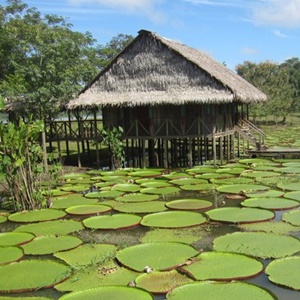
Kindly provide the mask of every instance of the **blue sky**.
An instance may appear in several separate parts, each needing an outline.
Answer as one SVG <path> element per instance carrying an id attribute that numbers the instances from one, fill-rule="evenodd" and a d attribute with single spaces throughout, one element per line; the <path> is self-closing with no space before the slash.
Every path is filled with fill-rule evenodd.
<path id="1" fill-rule="evenodd" d="M 291 57 L 300 57 L 300 0 L 24 0 L 29 7 L 35 7 L 44 14 L 56 14 L 66 18 L 73 26 L 73 30 L 83 32 L 90 31 L 99 44 L 106 44 L 113 37 L 121 33 L 136 36 L 140 29 L 150 30 L 164 37 L 175 40 L 187 45 L 204 51 L 220 62 L 224 62 L 233 70 L 236 65 L 248 60 L 257 63 L 268 60 L 280 63 Z M 0 0 L 0 5 L 6 5 L 6 0 Z"/>

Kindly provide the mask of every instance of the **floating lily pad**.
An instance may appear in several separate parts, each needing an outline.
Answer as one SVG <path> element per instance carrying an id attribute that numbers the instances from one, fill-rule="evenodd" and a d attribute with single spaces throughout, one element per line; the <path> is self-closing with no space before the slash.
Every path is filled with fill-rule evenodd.
<path id="1" fill-rule="evenodd" d="M 150 202 L 146 202 L 126 203 L 119 203 L 118 205 L 114 206 L 114 210 L 119 211 L 117 212 L 132 213 L 150 213 L 159 212 L 167 210 L 167 207 L 165 206 L 166 202 L 160 201 L 151 201 Z"/>
<path id="2" fill-rule="evenodd" d="M 109 262 L 99 266 L 92 268 L 81 268 L 74 274 L 65 281 L 55 286 L 56 290 L 65 292 L 68 291 L 81 291 L 86 289 L 93 288 L 101 286 L 105 286 L 118 285 L 126 286 L 132 281 L 140 274 L 136 272 L 122 267 L 118 267 L 114 262 Z M 110 299 L 116 299 L 114 298 L 107 298 Z"/>
<path id="3" fill-rule="evenodd" d="M 62 186 L 59 188 L 63 191 L 68 192 L 79 192 L 77 193 L 87 191 L 90 189 L 90 185 L 88 184 L 75 184 L 77 185 L 71 184 L 73 185 L 68 185 Z"/>
<path id="4" fill-rule="evenodd" d="M 195 300 L 206 300 L 210 299 L 217 300 L 231 300 L 236 299 L 251 300 L 255 299 L 266 300 L 275 300 L 275 298 L 266 290 L 255 285 L 250 284 L 242 282 L 236 282 L 224 283 L 207 281 L 203 281 L 184 285 L 177 287 L 169 293 L 168 292 L 166 300 L 180 300 L 184 299 Z"/>
<path id="5" fill-rule="evenodd" d="M 282 197 L 284 194 L 284 192 L 276 190 L 268 190 L 266 191 L 259 191 L 252 193 L 245 193 L 246 197 L 250 198 L 267 197 Z M 300 201 L 300 198 L 299 199 Z"/>
<path id="6" fill-rule="evenodd" d="M 181 186 L 179 187 L 183 190 L 188 191 L 208 191 L 216 187 L 214 186 L 216 185 L 209 183 L 204 183 L 202 184 L 189 184 Z"/>
<path id="7" fill-rule="evenodd" d="M 194 174 L 211 173 L 213 173 L 217 171 L 217 168 L 206 166 L 197 166 L 193 168 L 191 168 L 186 170 L 186 172 Z"/>
<path id="8" fill-rule="evenodd" d="M 158 271 L 154 271 L 149 273 L 145 273 L 138 276 L 135 280 L 136 286 L 143 289 L 155 294 L 166 294 L 177 286 L 192 282 L 193 280 L 175 270 L 167 271 L 162 272 Z"/>
<path id="9" fill-rule="evenodd" d="M 35 291 L 35 290 L 47 287 L 51 287 L 67 278 L 71 275 L 71 268 L 61 263 L 56 262 L 52 260 L 24 260 L 19 262 L 6 265 L 0 267 L 0 277 L 5 278 L 5 280 L 0 280 L 0 292 L 4 293 L 9 292 L 16 292 Z"/>
<path id="10" fill-rule="evenodd" d="M 244 231 L 260 231 L 270 233 L 283 234 L 287 235 L 291 232 L 295 232 L 299 231 L 299 227 L 291 225 L 291 224 L 285 222 L 279 221 L 273 221 L 271 222 L 265 222 L 246 224 L 242 224 L 238 226 L 238 227 Z"/>
<path id="11" fill-rule="evenodd" d="M 284 198 L 292 199 L 300 202 L 300 191 L 294 191 L 292 192 L 288 192 L 284 194 Z"/>
<path id="12" fill-rule="evenodd" d="M 108 182 L 111 184 L 123 183 L 127 183 L 129 179 L 133 177 L 129 177 L 124 175 L 105 175 L 101 177 L 101 180 Z"/>
<path id="13" fill-rule="evenodd" d="M 282 173 L 289 174 L 299 174 L 300 172 L 300 167 L 280 167 L 282 168 L 277 168 L 277 171 Z"/>
<path id="14" fill-rule="evenodd" d="M 187 227 L 202 224 L 206 222 L 206 218 L 201 214 L 197 212 L 181 211 L 169 211 L 165 212 L 154 213 L 144 216 L 141 222 L 141 225 L 149 227 L 168 228 L 172 228 Z"/>
<path id="15" fill-rule="evenodd" d="M 168 174 L 164 174 L 163 177 L 169 179 L 169 180 L 183 178 L 187 178 L 191 177 L 188 173 L 182 172 L 172 172 Z"/>
<path id="16" fill-rule="evenodd" d="M 224 222 L 237 223 L 245 223 L 258 222 L 270 220 L 274 218 L 276 216 L 273 212 L 266 210 L 255 208 L 251 208 L 229 207 L 224 207 L 222 208 L 218 208 L 207 211 L 206 213 L 211 220 Z"/>
<path id="17" fill-rule="evenodd" d="M 185 266 L 181 267 L 182 270 L 187 273 L 191 276 L 196 280 L 237 280 L 249 278 L 257 275 L 262 272 L 264 267 L 262 262 L 258 260 L 245 255 L 235 253 L 223 252 L 218 252 L 213 251 L 209 252 L 204 252 L 194 258 Z"/>
<path id="18" fill-rule="evenodd" d="M 112 209 L 110 206 L 98 204 L 93 204 L 89 205 L 80 205 L 68 207 L 66 210 L 67 213 L 73 215 L 88 215 L 105 213 L 111 211 Z"/>
<path id="19" fill-rule="evenodd" d="M 83 229 L 83 225 L 80 222 L 72 220 L 55 220 L 53 221 L 47 221 L 38 223 L 22 225 L 16 228 L 14 232 L 28 232 L 32 233 L 37 236 L 40 235 L 65 235 L 74 232 L 79 231 Z"/>
<path id="20" fill-rule="evenodd" d="M 93 198 L 87 198 L 82 195 L 78 194 L 69 194 L 69 195 L 58 197 L 52 198 L 52 202 L 53 202 L 52 208 L 57 209 L 64 209 L 71 206 L 81 205 L 85 205 L 94 204 L 98 202 L 98 200 L 97 198 L 91 199 Z"/>
<path id="21" fill-rule="evenodd" d="M 283 167 L 293 167 L 300 168 L 300 162 L 298 161 L 299 162 L 295 161 L 297 162 L 287 162 L 282 164 Z"/>
<path id="22" fill-rule="evenodd" d="M 256 181 L 252 178 L 240 177 L 236 177 L 232 178 L 226 178 L 220 179 L 216 178 L 212 178 L 210 181 L 215 184 L 222 185 L 242 184 L 254 184 L 255 182 Z"/>
<path id="23" fill-rule="evenodd" d="M 207 173 L 195 175 L 195 178 L 204 179 L 215 179 L 232 178 L 236 176 L 234 174 L 222 173 L 218 173 L 214 172 L 216 173 Z"/>
<path id="24" fill-rule="evenodd" d="M 251 198 L 241 202 L 241 205 L 247 207 L 252 207 L 263 208 L 273 210 L 281 210 L 295 208 L 299 206 L 300 206 L 300 202 L 292 200 L 276 197 L 270 197 L 262 198 L 264 197 L 260 197 L 256 198 Z"/>
<path id="25" fill-rule="evenodd" d="M 30 255 L 40 255 L 51 254 L 59 251 L 68 250 L 76 247 L 82 244 L 82 240 L 74 236 L 63 236 L 50 235 L 46 236 L 39 236 L 35 238 L 29 243 L 22 245 L 25 254 Z"/>
<path id="26" fill-rule="evenodd" d="M 3 232 L 5 233 L 0 233 L 0 245 L 3 246 L 9 246 L 20 245 L 29 242 L 35 237 L 33 234 L 26 232 Z"/>
<path id="27" fill-rule="evenodd" d="M 20 247 L 10 246 L 2 247 L 1 245 L 0 250 L 0 265 L 6 264 L 8 263 L 17 261 L 21 259 L 25 255 Z M 0 273 L 1 275 L 1 271 Z M 5 278 L 4 276 L 3 278 Z"/>
<path id="28" fill-rule="evenodd" d="M 145 188 L 149 187 L 151 188 L 153 188 L 168 187 L 172 185 L 166 181 L 168 180 L 152 180 L 146 179 L 146 180 L 147 181 L 140 182 L 141 180 L 145 180 L 145 179 L 143 179 L 135 181 L 141 185 L 141 186 Z"/>
<path id="29" fill-rule="evenodd" d="M 44 191 L 43 195 L 44 194 L 45 195 L 49 195 L 53 197 L 61 196 L 70 194 L 70 192 L 62 191 L 61 189 L 57 188 L 58 189 L 53 189 L 49 191 L 48 190 Z"/>
<path id="30" fill-rule="evenodd" d="M 17 222 L 24 223 L 46 221 L 58 219 L 63 217 L 67 214 L 63 211 L 62 211 L 54 209 L 43 209 L 39 210 L 36 210 L 23 212 L 19 212 L 9 215 L 8 219 L 13 222 Z"/>
<path id="31" fill-rule="evenodd" d="M 265 271 L 268 276 L 269 280 L 274 283 L 294 290 L 300 290 L 300 259 L 299 255 L 294 257 L 288 257 L 275 260 L 269 263 Z"/>
<path id="32" fill-rule="evenodd" d="M 151 170 L 147 169 L 149 170 L 144 170 L 136 171 L 129 173 L 130 176 L 137 177 L 153 177 L 161 175 L 161 170 Z"/>
<path id="33" fill-rule="evenodd" d="M 260 171 L 254 170 L 256 171 L 248 171 L 241 174 L 241 176 L 253 178 L 264 177 L 268 177 L 281 176 L 281 173 L 276 172 L 272 171 Z"/>
<path id="34" fill-rule="evenodd" d="M 167 203 L 166 204 L 167 207 L 172 209 L 181 210 L 203 210 L 208 209 L 212 207 L 212 203 L 210 201 L 198 199 L 181 199 L 179 200 L 174 200 Z"/>
<path id="35" fill-rule="evenodd" d="M 199 229 L 195 227 L 189 227 L 191 228 L 169 229 L 162 229 L 156 228 L 152 230 L 146 232 L 146 234 L 141 238 L 141 242 L 143 243 L 160 242 L 179 242 L 187 244 L 190 244 L 199 240 L 203 237 L 203 230 Z"/>
<path id="36" fill-rule="evenodd" d="M 126 194 L 122 196 L 116 198 L 117 201 L 124 202 L 144 202 L 151 201 L 159 199 L 159 195 L 149 194 L 135 193 L 131 193 L 133 194 Z"/>
<path id="37" fill-rule="evenodd" d="M 67 181 L 75 179 L 83 179 L 90 178 L 89 174 L 85 173 L 67 173 L 69 174 L 65 174 L 59 177 L 59 179 L 62 179 Z"/>
<path id="38" fill-rule="evenodd" d="M 282 215 L 282 220 L 291 224 L 295 226 L 300 226 L 300 210 L 297 210 L 293 211 L 287 212 Z"/>
<path id="39" fill-rule="evenodd" d="M 137 192 L 142 188 L 139 185 L 131 183 L 121 183 L 114 185 L 112 188 L 112 190 L 114 190 L 122 192 Z"/>
<path id="40" fill-rule="evenodd" d="M 180 243 L 168 242 L 162 243 L 154 243 L 140 244 L 128 247 L 118 251 L 116 257 L 119 262 L 125 266 L 129 267 L 131 269 L 139 272 L 143 272 L 146 266 L 155 270 L 169 270 L 175 268 L 182 263 L 183 263 L 188 259 L 198 254 L 198 252 L 192 247 L 188 245 Z"/>
<path id="41" fill-rule="evenodd" d="M 277 166 L 279 164 L 277 163 L 267 159 L 261 158 L 249 158 L 247 159 L 241 159 L 240 158 L 239 163 L 246 164 L 251 164 L 249 165 L 253 164 L 256 165 L 260 164 L 269 165 L 273 165 Z"/>
<path id="42" fill-rule="evenodd" d="M 116 246 L 108 244 L 84 244 L 74 249 L 55 253 L 54 256 L 65 261 L 67 263 L 73 267 L 93 265 L 97 264 L 102 263 L 108 259 L 115 256 L 116 250 Z"/>
<path id="43" fill-rule="evenodd" d="M 182 178 L 178 179 L 174 179 L 170 181 L 170 183 L 181 186 L 183 185 L 187 185 L 200 184 L 207 183 L 207 180 L 203 179 L 191 178 Z"/>
<path id="44" fill-rule="evenodd" d="M 144 194 L 152 194 L 159 195 L 174 194 L 179 192 L 180 190 L 180 189 L 176 187 L 171 186 L 169 187 L 151 188 L 147 188 L 141 189 L 141 191 L 140 192 Z"/>
<path id="45" fill-rule="evenodd" d="M 229 174 L 239 175 L 245 171 L 245 168 L 237 167 L 233 167 L 235 168 L 223 168 L 216 170 L 216 173 L 220 173 Z"/>
<path id="46" fill-rule="evenodd" d="M 89 299 L 103 299 L 126 300 L 151 300 L 153 299 L 150 293 L 149 293 L 144 290 L 136 288 L 120 286 L 101 286 L 103 287 L 98 287 L 81 291 L 69 293 L 59 298 L 59 300 L 66 300 L 70 299 L 74 300 Z"/>
<path id="47" fill-rule="evenodd" d="M 124 194 L 124 193 L 119 191 L 113 190 L 108 190 L 106 191 L 92 192 L 85 194 L 85 197 L 88 198 L 95 198 L 99 199 L 104 198 L 115 198 L 120 196 Z"/>
<path id="48" fill-rule="evenodd" d="M 291 236 L 279 235 L 270 233 L 256 232 L 234 232 L 236 233 L 227 234 L 223 236 L 218 237 L 214 240 L 213 245 L 214 250 L 219 251 L 233 252 L 245 254 L 266 259 L 267 258 L 280 258 L 286 256 L 291 255 L 300 251 L 300 242 L 298 239 Z"/>
<path id="49" fill-rule="evenodd" d="M 222 193 L 232 193 L 237 194 L 242 193 L 246 194 L 247 193 L 252 193 L 258 191 L 262 191 L 271 189 L 267 186 L 255 184 L 234 184 L 230 185 L 225 185 L 218 187 L 217 188 L 218 191 Z"/>
<path id="50" fill-rule="evenodd" d="M 278 183 L 277 187 L 283 190 L 296 191 L 300 191 L 300 184 L 299 182 L 289 183 L 281 182 L 279 183 Z"/>
<path id="51" fill-rule="evenodd" d="M 112 215 L 98 216 L 88 218 L 84 220 L 83 221 L 84 226 L 88 228 L 95 229 L 123 229 L 133 227 L 139 225 L 141 218 L 140 216 L 129 214 L 116 214 Z"/>

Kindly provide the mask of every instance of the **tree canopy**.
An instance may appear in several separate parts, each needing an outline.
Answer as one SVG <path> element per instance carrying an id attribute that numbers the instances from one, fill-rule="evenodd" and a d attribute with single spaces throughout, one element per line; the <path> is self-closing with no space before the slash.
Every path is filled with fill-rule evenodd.
<path id="1" fill-rule="evenodd" d="M 106 65 L 118 51 L 133 39 L 130 35 L 119 35 L 115 37 L 105 46 L 98 45 L 90 32 L 83 33 L 72 31 L 72 25 L 63 18 L 56 15 L 43 15 L 35 8 L 30 8 L 20 0 L 7 0 L 7 7 L 0 6 L 0 92 L 2 97 L 11 101 L 21 103 L 23 108 L 35 118 L 45 118 L 52 114 L 58 109 L 59 105 L 73 97 Z"/>

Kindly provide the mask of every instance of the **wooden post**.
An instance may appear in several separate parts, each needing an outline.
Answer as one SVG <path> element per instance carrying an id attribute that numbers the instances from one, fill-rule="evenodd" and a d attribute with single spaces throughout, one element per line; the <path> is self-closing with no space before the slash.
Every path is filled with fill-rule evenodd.
<path id="1" fill-rule="evenodd" d="M 163 151 L 164 149 L 163 162 L 164 168 L 168 168 L 168 141 L 169 140 L 165 139 L 163 141 L 163 149 L 164 147 Z"/>
<path id="2" fill-rule="evenodd" d="M 145 162 L 146 158 L 145 149 L 145 139 L 142 139 L 142 163 L 141 161 L 142 168 L 145 168 Z"/>
<path id="3" fill-rule="evenodd" d="M 188 138 L 188 164 L 189 168 L 192 168 L 193 164 L 193 160 L 192 147 L 192 138 Z"/>
<path id="4" fill-rule="evenodd" d="M 216 167 L 217 154 L 216 151 L 217 153 L 216 144 L 215 130 L 215 126 L 213 129 L 212 141 L 213 145 L 212 144 L 213 150 L 213 155 L 214 167 Z"/>

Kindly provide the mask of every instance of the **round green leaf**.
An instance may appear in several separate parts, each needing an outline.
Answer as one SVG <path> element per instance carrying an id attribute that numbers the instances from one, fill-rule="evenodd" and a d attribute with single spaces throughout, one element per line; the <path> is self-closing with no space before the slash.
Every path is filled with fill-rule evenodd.
<path id="1" fill-rule="evenodd" d="M 3 232 L 5 233 L 0 233 L 0 245 L 3 246 L 9 246 L 20 245 L 29 242 L 35 237 L 33 234 L 26 232 Z"/>
<path id="2" fill-rule="evenodd" d="M 6 222 L 7 220 L 7 216 L 3 215 L 0 214 L 0 224 Z"/>
<path id="3" fill-rule="evenodd" d="M 300 210 L 297 210 L 293 211 L 287 212 L 282 215 L 282 220 L 291 224 L 295 226 L 300 226 Z"/>
<path id="4" fill-rule="evenodd" d="M 234 232 L 236 233 L 227 234 L 223 236 L 218 237 L 214 240 L 213 245 L 214 250 L 219 251 L 233 252 L 240 253 L 262 258 L 278 258 L 286 256 L 291 255 L 300 251 L 300 242 L 298 239 L 291 236 L 279 235 L 270 233 L 258 232 Z"/>
<path id="5" fill-rule="evenodd" d="M 284 286 L 296 290 L 300 290 L 300 259 L 299 255 L 294 257 L 288 257 L 275 260 L 269 263 L 265 271 L 270 281 L 281 286 Z"/>
<path id="6" fill-rule="evenodd" d="M 80 205 L 68 207 L 66 210 L 67 213 L 73 215 L 86 215 L 99 214 L 108 212 L 112 210 L 112 208 L 106 205 L 100 205 L 102 204 L 96 205 L 98 204 L 93 204 L 89 205 Z"/>
<path id="7" fill-rule="evenodd" d="M 292 199 L 300 202 L 300 191 L 291 191 L 293 192 L 288 192 L 284 194 L 284 198 Z"/>
<path id="8" fill-rule="evenodd" d="M 81 205 L 85 205 L 94 204 L 98 202 L 98 199 L 96 198 L 87 198 L 82 195 L 78 194 L 69 194 L 69 195 L 53 198 L 52 199 L 53 204 L 52 207 L 53 208 L 59 209 L 62 208 L 64 209 L 71 206 Z"/>
<path id="9" fill-rule="evenodd" d="M 147 292 L 141 289 L 129 287 L 119 286 L 101 286 L 103 287 L 98 287 L 90 289 L 82 290 L 84 291 L 73 292 L 69 294 L 64 295 L 58 299 L 61 300 L 69 300 L 96 299 L 102 299 L 125 300 L 153 300 L 152 295 Z"/>
<path id="10" fill-rule="evenodd" d="M 4 293 L 9 292 L 18 292 L 33 291 L 38 289 L 47 287 L 51 287 L 69 277 L 71 273 L 70 267 L 52 260 L 24 260 L 19 262 L 6 265 L 0 267 L 0 277 L 6 279 L 0 281 L 0 292 Z"/>
<path id="11" fill-rule="evenodd" d="M 151 202 L 147 202 L 127 203 L 121 203 L 115 206 L 114 205 L 114 210 L 119 212 L 130 213 L 150 213 L 164 211 L 168 209 L 165 205 L 166 202 L 160 201 L 149 201 Z"/>
<path id="12" fill-rule="evenodd" d="M 277 185 L 277 187 L 283 190 L 296 191 L 300 191 L 300 183 L 298 182 L 286 183 L 288 182 L 279 182 Z"/>
<path id="13" fill-rule="evenodd" d="M 135 182 L 140 183 L 141 186 L 145 188 L 152 188 L 167 187 L 172 185 L 166 180 L 152 180 L 146 179 L 142 179 Z M 140 181 L 143 180 L 142 182 Z M 147 181 L 144 181 L 145 180 Z"/>
<path id="14" fill-rule="evenodd" d="M 129 194 L 126 194 L 122 196 L 116 198 L 117 201 L 124 202 L 144 202 L 151 201 L 159 199 L 159 195 L 155 195 L 138 193 L 133 193 Z"/>
<path id="15" fill-rule="evenodd" d="M 176 288 L 167 294 L 167 300 L 181 300 L 185 299 L 194 300 L 231 300 L 236 299 L 251 300 L 255 299 L 266 300 L 275 300 L 275 298 L 266 290 L 257 286 L 250 284 L 242 282 L 233 282 L 225 283 L 217 282 L 205 281 L 203 282 L 198 282 L 184 285 Z"/>
<path id="16" fill-rule="evenodd" d="M 88 191 L 90 189 L 90 185 L 88 184 L 75 184 L 77 185 L 71 184 L 71 185 L 69 184 L 64 185 L 66 186 L 62 186 L 59 188 L 63 191 L 68 192 L 78 192 L 76 193 Z"/>
<path id="17" fill-rule="evenodd" d="M 147 169 L 149 170 L 139 170 L 129 173 L 129 176 L 140 177 L 153 177 L 161 175 L 161 170 L 153 170 Z"/>
<path id="18" fill-rule="evenodd" d="M 272 171 L 258 171 L 254 170 L 256 171 L 248 171 L 241 174 L 241 176 L 253 178 L 264 177 L 268 177 L 281 176 L 281 173 L 276 172 Z"/>
<path id="19" fill-rule="evenodd" d="M 16 222 L 24 223 L 46 221 L 57 219 L 64 217 L 66 213 L 62 211 L 53 209 L 42 209 L 40 210 L 36 210 L 23 212 L 19 212 L 12 214 L 8 216 L 9 221 Z"/>
<path id="20" fill-rule="evenodd" d="M 232 193 L 237 194 L 242 193 L 246 194 L 247 193 L 251 193 L 257 191 L 267 190 L 271 189 L 267 186 L 260 185 L 256 184 L 233 184 L 231 185 L 224 185 L 217 188 L 218 191 L 222 193 Z"/>
<path id="21" fill-rule="evenodd" d="M 106 191 L 92 192 L 85 194 L 85 197 L 90 198 L 95 198 L 99 199 L 104 198 L 115 198 L 120 196 L 124 193 L 116 190 L 104 190 Z"/>
<path id="22" fill-rule="evenodd" d="M 197 212 L 181 211 L 169 211 L 165 212 L 160 212 L 151 214 L 144 216 L 141 222 L 141 225 L 149 227 L 168 228 L 172 228 L 187 227 L 202 224 L 206 222 L 206 218 L 201 214 Z"/>
<path id="23" fill-rule="evenodd" d="M 208 191 L 214 188 L 215 186 L 214 184 L 208 183 L 204 183 L 202 184 L 187 184 L 179 187 L 183 190 L 188 191 Z"/>
<path id="24" fill-rule="evenodd" d="M 207 180 L 203 179 L 191 178 L 182 178 L 178 179 L 174 179 L 169 182 L 172 184 L 178 185 L 180 186 L 185 185 L 200 184 L 207 183 Z"/>
<path id="25" fill-rule="evenodd" d="M 60 251 L 71 249 L 76 247 L 82 244 L 82 240 L 74 236 L 57 236 L 54 235 L 50 236 L 39 236 L 35 238 L 29 243 L 22 245 L 25 254 L 30 255 L 40 255 L 51 254 Z"/>
<path id="26" fill-rule="evenodd" d="M 120 184 L 115 184 L 112 188 L 112 190 L 114 190 L 122 192 L 138 192 L 141 188 L 140 186 L 136 184 L 126 183 L 118 183 Z"/>
<path id="27" fill-rule="evenodd" d="M 171 186 L 169 187 L 151 188 L 147 188 L 141 189 L 141 191 L 140 192 L 144 194 L 150 194 L 161 195 L 172 194 L 176 193 L 180 191 L 180 189 L 176 187 Z"/>
<path id="28" fill-rule="evenodd" d="M 255 276 L 262 272 L 263 268 L 264 268 L 263 263 L 258 260 L 245 255 L 233 253 L 225 252 L 204 252 L 199 255 L 190 261 L 190 263 L 181 268 L 190 275 L 197 280 L 232 280 L 243 279 Z"/>
<path id="29" fill-rule="evenodd" d="M 67 263 L 73 267 L 93 265 L 104 262 L 109 258 L 114 257 L 116 252 L 116 246 L 108 244 L 84 244 L 74 249 L 55 253 L 54 256 L 65 261 Z"/>
<path id="30" fill-rule="evenodd" d="M 252 193 L 245 193 L 246 197 L 250 198 L 267 197 L 282 197 L 284 194 L 284 192 L 276 190 L 268 190 L 266 191 L 259 191 Z"/>
<path id="31" fill-rule="evenodd" d="M 212 203 L 210 201 L 198 199 L 181 199 L 179 200 L 174 200 L 167 203 L 166 204 L 167 207 L 172 209 L 181 210 L 203 210 L 208 209 L 212 207 Z"/>
<path id="32" fill-rule="evenodd" d="M 14 262 L 20 260 L 24 255 L 24 254 L 21 248 L 13 246 L 9 246 L 3 247 L 1 245 L 0 250 L 0 265 L 5 264 L 12 262 Z M 3 278 L 5 278 L 4 276 Z"/>
<path id="33" fill-rule="evenodd" d="M 53 221 L 49 221 L 31 224 L 22 225 L 16 228 L 14 232 L 28 232 L 32 233 L 37 236 L 40 235 L 65 235 L 74 232 L 79 231 L 83 229 L 83 225 L 80 222 L 72 220 L 55 220 Z"/>
<path id="34" fill-rule="evenodd" d="M 144 289 L 152 293 L 157 294 L 165 294 L 167 293 L 177 286 L 191 282 L 193 280 L 175 270 L 167 271 L 162 272 L 158 271 L 154 271 L 149 273 L 145 273 L 138 276 L 135 280 L 137 287 Z"/>
<path id="35" fill-rule="evenodd" d="M 113 215 L 97 216 L 88 218 L 84 220 L 83 221 L 84 226 L 88 228 L 95 229 L 123 229 L 133 227 L 139 225 L 141 218 L 141 217 L 136 215 L 130 214 L 115 214 Z"/>
<path id="36" fill-rule="evenodd" d="M 271 211 L 266 210 L 262 209 L 252 208 L 229 207 L 228 207 L 224 207 L 222 208 L 218 208 L 207 211 L 206 213 L 211 220 L 224 222 L 239 223 L 244 223 L 259 222 L 273 219 L 276 215 Z"/>
<path id="37" fill-rule="evenodd" d="M 257 198 L 254 198 L 248 199 L 242 202 L 241 203 L 242 206 L 249 207 L 266 208 L 264 209 L 279 210 L 295 208 L 299 206 L 300 206 L 300 203 L 296 201 L 282 198 L 270 197 L 265 198 L 261 197 Z"/>
<path id="38" fill-rule="evenodd" d="M 152 243 L 140 244 L 128 247 L 118 251 L 116 257 L 119 262 L 125 266 L 129 267 L 131 269 L 139 272 L 143 272 L 146 268 L 150 268 L 154 270 L 169 270 L 175 268 L 179 265 L 183 263 L 188 259 L 194 256 L 198 253 L 194 248 L 188 245 L 180 243 L 170 242 L 165 242 L 161 243 Z"/>

